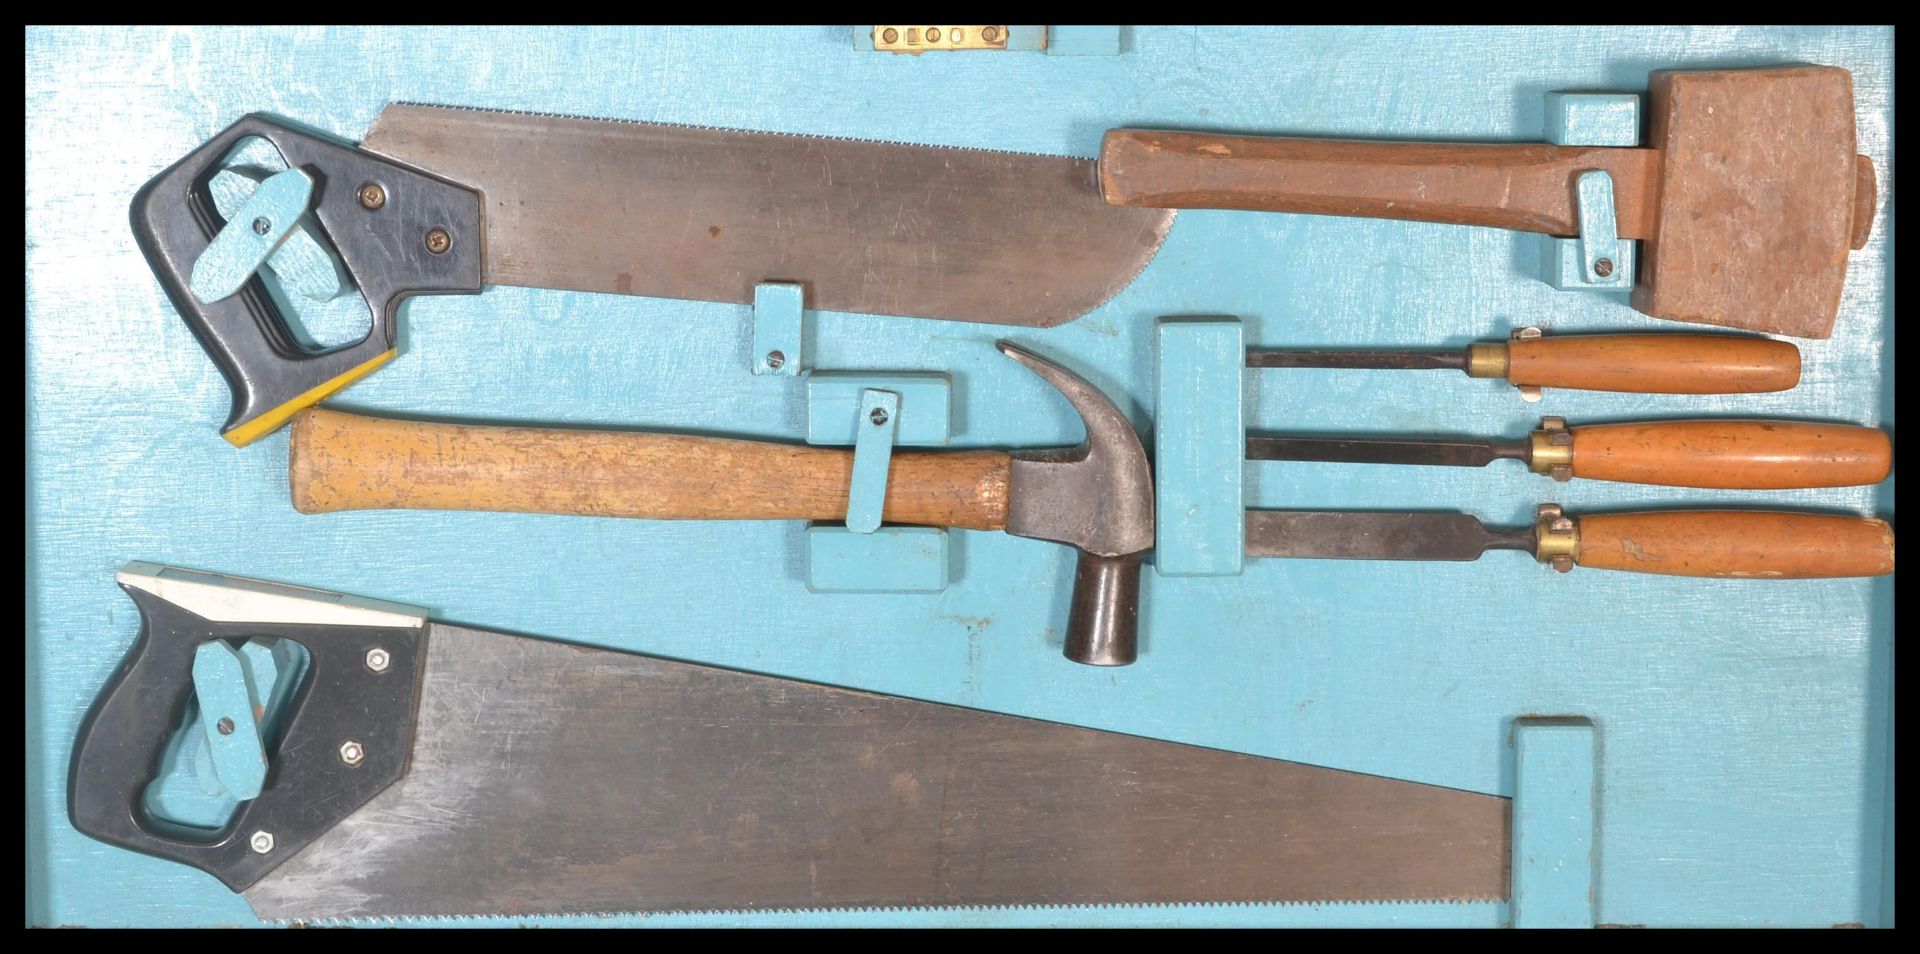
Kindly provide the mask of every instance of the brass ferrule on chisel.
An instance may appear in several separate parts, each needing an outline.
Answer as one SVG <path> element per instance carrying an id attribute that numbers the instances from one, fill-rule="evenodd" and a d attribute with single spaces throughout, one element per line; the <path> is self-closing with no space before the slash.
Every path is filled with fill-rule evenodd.
<path id="1" fill-rule="evenodd" d="M 1576 565 L 1579 555 L 1579 534 L 1577 521 L 1565 515 L 1562 506 L 1555 504 L 1542 504 L 1537 509 L 1535 532 L 1535 556 L 1540 562 L 1549 564 L 1559 572 L 1568 572 Z"/>
<path id="2" fill-rule="evenodd" d="M 1542 419 L 1541 428 L 1532 432 L 1529 439 L 1528 466 L 1533 472 L 1551 476 L 1555 481 L 1568 482 L 1573 476 L 1573 434 L 1567 427 L 1565 418 L 1550 416 Z"/>
<path id="3" fill-rule="evenodd" d="M 1476 342 L 1468 346 L 1466 372 L 1470 376 L 1478 378 L 1505 378 L 1509 372 L 1510 360 L 1508 345 L 1504 342 Z"/>

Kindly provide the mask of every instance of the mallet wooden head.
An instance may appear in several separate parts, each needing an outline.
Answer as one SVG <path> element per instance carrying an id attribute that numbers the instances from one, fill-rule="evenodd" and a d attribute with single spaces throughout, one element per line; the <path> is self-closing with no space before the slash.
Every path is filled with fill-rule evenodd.
<path id="1" fill-rule="evenodd" d="M 1844 68 L 1810 66 L 1782 69 L 1656 72 L 1650 77 L 1648 147 L 1659 151 L 1652 226 L 1641 245 L 1642 264 L 1632 301 L 1637 309 L 1658 317 L 1823 339 L 1831 333 L 1843 288 L 1849 250 L 1863 247 L 1872 227 L 1876 187 L 1872 160 L 1856 154 L 1851 76 Z"/>

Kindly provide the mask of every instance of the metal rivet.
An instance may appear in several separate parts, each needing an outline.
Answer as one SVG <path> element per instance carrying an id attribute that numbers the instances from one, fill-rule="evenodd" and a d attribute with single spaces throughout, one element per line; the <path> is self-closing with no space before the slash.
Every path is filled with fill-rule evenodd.
<path id="1" fill-rule="evenodd" d="M 926 32 L 926 38 L 928 42 L 939 42 L 941 35 L 939 28 L 929 28 Z"/>
<path id="2" fill-rule="evenodd" d="M 871 423 L 876 426 L 883 426 L 888 422 L 889 418 L 888 412 L 883 408 L 877 407 L 872 409 L 870 416 Z"/>
<path id="3" fill-rule="evenodd" d="M 362 185 L 357 193 L 360 204 L 367 209 L 375 210 L 384 206 L 387 197 L 383 187 L 376 183 L 369 182 Z"/>
<path id="4" fill-rule="evenodd" d="M 447 252 L 451 246 L 451 237 L 447 230 L 436 227 L 427 232 L 425 238 L 425 246 L 430 253 L 438 255 Z"/>
<path id="5" fill-rule="evenodd" d="M 891 44 L 897 42 L 899 38 L 899 34 L 897 30 L 892 28 L 887 28 L 882 33 L 882 39 L 884 43 Z"/>
<path id="6" fill-rule="evenodd" d="M 365 656 L 365 666 L 374 673 L 383 673 L 389 668 L 391 660 L 388 651 L 378 647 L 368 650 Z"/>
<path id="7" fill-rule="evenodd" d="M 232 718 L 228 717 L 223 717 L 218 720 L 215 727 L 218 733 L 222 735 L 231 735 L 235 729 L 235 724 Z"/>
<path id="8" fill-rule="evenodd" d="M 1614 264 L 1610 259 L 1602 258 L 1595 262 L 1593 268 L 1595 274 L 1603 278 L 1610 276 L 1614 269 Z"/>
<path id="9" fill-rule="evenodd" d="M 254 220 L 251 225 L 254 232 L 258 235 L 265 236 L 271 231 L 272 225 L 271 220 L 266 217 L 259 217 Z"/>
<path id="10" fill-rule="evenodd" d="M 1000 34 L 999 29 L 995 26 L 987 26 L 983 28 L 981 35 L 983 41 L 990 43 L 998 41 Z"/>
<path id="11" fill-rule="evenodd" d="M 349 740 L 340 745 L 339 756 L 342 762 L 349 766 L 356 766 L 362 763 L 365 757 L 365 751 L 361 744 L 356 741 Z"/>
<path id="12" fill-rule="evenodd" d="M 274 847 L 275 839 L 272 833 L 262 830 L 257 830 L 249 837 L 249 846 L 254 853 L 261 854 L 271 853 Z"/>
<path id="13" fill-rule="evenodd" d="M 770 352 L 766 355 L 764 360 L 767 367 L 776 370 L 781 368 L 785 363 L 786 357 L 782 351 L 776 350 Z"/>
<path id="14" fill-rule="evenodd" d="M 1566 573 L 1570 572 L 1574 565 L 1574 561 L 1572 557 L 1563 555 L 1553 557 L 1551 564 L 1554 570 L 1562 573 Z"/>
<path id="15" fill-rule="evenodd" d="M 1551 531 L 1558 533 L 1563 533 L 1572 531 L 1574 527 L 1572 519 L 1564 517 L 1559 517 L 1552 520 L 1550 524 Z"/>

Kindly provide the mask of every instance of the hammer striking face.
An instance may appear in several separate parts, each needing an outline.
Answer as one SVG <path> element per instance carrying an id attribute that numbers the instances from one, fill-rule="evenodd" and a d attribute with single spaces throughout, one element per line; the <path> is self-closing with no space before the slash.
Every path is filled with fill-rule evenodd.
<path id="1" fill-rule="evenodd" d="M 1641 241 L 1643 262 L 1632 298 L 1635 307 L 1655 317 L 1812 338 L 1830 336 L 1842 291 L 1849 249 L 1863 248 L 1871 231 L 1876 189 L 1872 162 L 1856 153 L 1851 75 L 1839 67 L 1807 66 L 1776 69 L 1654 72 L 1649 79 L 1647 145 L 1639 148 L 1339 141 L 1136 130 L 1110 130 L 1102 145 L 1099 180 L 1108 203 L 1132 207 L 1237 209 L 1381 218 L 1487 226 L 1569 237 L 1577 234 L 1576 179 L 1586 171 L 1605 171 L 1613 182 L 1618 236 Z"/>
<path id="2" fill-rule="evenodd" d="M 374 418 L 315 408 L 294 417 L 290 462 L 292 502 L 303 513 L 374 509 L 474 510 L 665 519 L 842 520 L 848 511 L 852 450 L 688 435 L 444 424 Z M 1140 561 L 1153 542 L 1153 489 L 1147 455 L 1130 423 L 1114 404 L 1083 378 L 1031 351 L 1001 341 L 999 350 L 1061 391 L 1082 418 L 1088 437 L 1074 448 L 1027 451 L 899 451 L 892 456 L 882 519 L 891 523 L 992 530 L 1068 544 L 1081 553 L 1067 626 L 1066 656 L 1084 664 L 1126 665 L 1136 656 Z"/>

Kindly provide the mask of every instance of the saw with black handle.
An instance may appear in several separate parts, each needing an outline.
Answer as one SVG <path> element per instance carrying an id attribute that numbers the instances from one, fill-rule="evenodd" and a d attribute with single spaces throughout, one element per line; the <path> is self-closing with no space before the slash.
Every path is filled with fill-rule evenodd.
<path id="1" fill-rule="evenodd" d="M 800 283 L 809 307 L 829 311 L 1044 327 L 1072 320 L 1101 305 L 1133 280 L 1157 251 L 1173 221 L 1172 211 L 1112 207 L 1102 201 L 1091 159 L 401 103 L 387 106 L 358 148 L 258 113 L 243 118 L 149 181 L 132 202 L 134 234 L 166 293 L 233 388 L 233 407 L 222 434 L 244 445 L 380 366 L 396 352 L 398 306 L 411 295 L 474 293 L 494 284 L 747 304 L 763 282 Z M 373 315 L 368 337 L 333 349 L 303 345 L 254 271 L 294 223 L 313 220 Z M 209 184 L 236 147 L 256 137 L 269 142 L 312 193 L 304 204 L 219 215 Z M 259 257 L 238 269 L 239 280 L 194 286 L 195 265 L 218 239 L 253 243 L 257 231 Z"/>
<path id="2" fill-rule="evenodd" d="M 1510 799 L 1060 724 L 438 623 L 416 608 L 265 582 L 136 562 L 117 577 L 141 612 L 142 632 L 126 662 L 101 691 L 73 749 L 68 808 L 74 828 L 103 842 L 203 869 L 246 898 L 260 918 L 298 922 L 371 918 L 915 907 L 1506 899 L 1508 890 Z M 311 658 L 264 788 L 220 830 L 186 830 L 152 816 L 141 798 L 192 690 L 192 658 L 203 642 L 265 637 L 298 640 Z"/>

